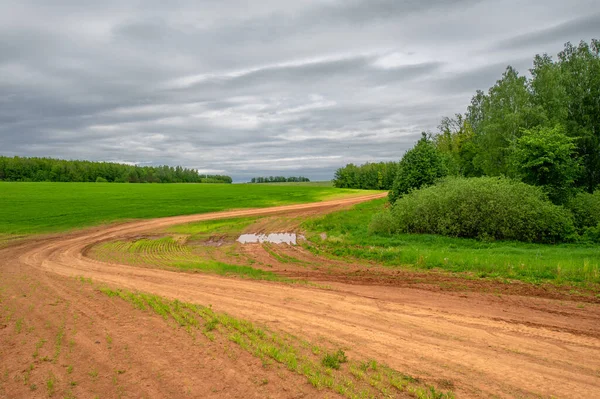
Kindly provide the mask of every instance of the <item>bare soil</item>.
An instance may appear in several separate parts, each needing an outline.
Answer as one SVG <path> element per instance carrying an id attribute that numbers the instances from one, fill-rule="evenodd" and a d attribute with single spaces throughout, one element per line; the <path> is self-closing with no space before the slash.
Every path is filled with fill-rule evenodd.
<path id="1" fill-rule="evenodd" d="M 478 283 L 450 281 L 452 289 L 444 289 L 442 274 L 402 272 L 392 279 L 371 276 L 352 265 L 339 265 L 309 254 L 288 254 L 307 263 L 279 264 L 284 272 L 289 266 L 291 276 L 306 273 L 309 279 L 328 285 L 331 289 L 221 277 L 99 262 L 86 256 L 86 249 L 98 243 L 159 230 L 174 224 L 228 217 L 286 215 L 302 212 L 326 212 L 376 197 L 372 196 L 320 203 L 167 218 L 133 222 L 19 242 L 0 250 L 0 292 L 1 304 L 0 334 L 0 394 L 9 397 L 48 397 L 47 382 L 51 371 L 56 378 L 56 396 L 103 397 L 314 397 L 334 394 L 316 391 L 301 378 L 282 369 L 263 369 L 260 362 L 229 344 L 191 338 L 186 332 L 172 327 L 159 318 L 132 308 L 129 304 L 109 299 L 72 276 L 84 276 L 111 286 L 138 290 L 205 305 L 212 304 L 213 309 L 310 339 L 329 339 L 344 347 L 350 357 L 374 358 L 410 375 L 452 387 L 458 398 L 493 397 L 548 397 L 587 398 L 600 397 L 600 305 L 564 294 L 536 295 L 536 288 L 498 291 L 506 285 L 487 281 L 490 291 L 482 290 Z M 256 246 L 248 256 L 261 257 L 262 246 Z M 36 358 L 32 355 L 41 339 L 45 339 Z M 26 380 L 27 370 L 33 362 L 34 368 Z M 20 330 L 16 323 L 22 317 Z"/>

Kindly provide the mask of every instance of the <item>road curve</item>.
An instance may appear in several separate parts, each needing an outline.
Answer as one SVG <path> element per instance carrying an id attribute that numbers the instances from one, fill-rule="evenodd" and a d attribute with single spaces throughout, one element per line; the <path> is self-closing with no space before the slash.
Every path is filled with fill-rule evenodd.
<path id="1" fill-rule="evenodd" d="M 385 196 L 377 194 L 325 202 L 172 217 L 124 223 L 33 240 L 1 250 L 0 267 L 34 268 L 66 276 L 82 275 L 110 285 L 148 292 L 199 304 L 212 304 L 214 309 L 296 334 L 313 338 L 325 336 L 348 349 L 349 354 L 375 358 L 397 369 L 430 381 L 452 381 L 457 397 L 520 397 L 543 396 L 582 398 L 600 397 L 600 310 L 597 304 L 582 306 L 570 302 L 528 297 L 436 292 L 403 288 L 332 284 L 332 290 L 198 274 L 191 274 L 100 262 L 85 256 L 86 248 L 96 243 L 185 223 L 223 218 L 285 214 L 310 210 L 330 210 Z"/>

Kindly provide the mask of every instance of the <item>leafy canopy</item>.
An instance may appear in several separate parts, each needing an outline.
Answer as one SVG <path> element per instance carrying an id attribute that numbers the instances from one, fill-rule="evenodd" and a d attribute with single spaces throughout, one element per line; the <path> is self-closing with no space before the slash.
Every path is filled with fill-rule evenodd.
<path id="1" fill-rule="evenodd" d="M 578 159 L 574 156 L 576 149 L 575 140 L 565 134 L 564 129 L 560 124 L 553 128 L 545 127 L 537 127 L 523 131 L 522 135 L 515 143 L 511 158 L 515 176 L 519 178 L 524 182 L 531 185 L 542 186 L 549 197 L 554 203 L 561 204 L 565 202 L 572 196 L 574 183 L 582 169 Z"/>
<path id="2" fill-rule="evenodd" d="M 394 203 L 397 199 L 413 190 L 433 184 L 439 179 L 447 175 L 448 171 L 443 158 L 441 154 L 425 133 L 413 148 L 405 153 L 398 166 L 397 174 L 392 189 L 389 193 L 390 202 Z"/>

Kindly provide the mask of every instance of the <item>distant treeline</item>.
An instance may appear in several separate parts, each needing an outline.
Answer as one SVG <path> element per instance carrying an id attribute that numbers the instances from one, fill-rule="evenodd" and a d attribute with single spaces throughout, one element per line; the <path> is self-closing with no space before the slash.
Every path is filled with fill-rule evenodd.
<path id="1" fill-rule="evenodd" d="M 296 177 L 273 176 L 267 177 L 256 177 L 251 179 L 250 183 L 270 183 L 291 182 L 310 182 L 310 179 L 302 176 Z"/>
<path id="2" fill-rule="evenodd" d="M 342 188 L 375 189 L 388 190 L 392 188 L 394 180 L 398 167 L 398 163 L 394 162 L 382 162 L 378 163 L 368 163 L 358 166 L 353 164 L 349 164 L 342 168 L 338 169 L 335 173 L 333 182 L 335 187 Z"/>
<path id="3" fill-rule="evenodd" d="M 233 183 L 230 176 L 199 174 L 196 170 L 183 168 L 179 166 L 175 167 L 166 166 L 138 166 L 107 162 L 75 161 L 46 158 L 6 157 L 0 156 L 0 180 L 6 181 L 53 182 L 108 182 L 131 183 Z"/>

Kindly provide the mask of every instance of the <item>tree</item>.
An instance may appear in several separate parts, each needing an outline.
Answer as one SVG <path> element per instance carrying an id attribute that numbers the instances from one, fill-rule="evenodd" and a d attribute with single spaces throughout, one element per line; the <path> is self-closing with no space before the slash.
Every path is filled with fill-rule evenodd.
<path id="1" fill-rule="evenodd" d="M 539 127 L 523 131 L 522 135 L 515 143 L 511 157 L 514 174 L 524 182 L 528 184 L 542 187 L 552 201 L 557 204 L 564 204 L 574 193 L 573 184 L 582 169 L 578 159 L 574 156 L 576 149 L 575 140 L 567 136 L 562 126 L 558 125 L 553 128 Z"/>
<path id="2" fill-rule="evenodd" d="M 421 138 L 412 149 L 406 152 L 399 163 L 397 172 L 392 189 L 389 193 L 389 199 L 392 204 L 403 195 L 413 190 L 429 185 L 433 184 L 439 179 L 447 175 L 448 171 L 444 163 L 442 155 L 436 148 L 432 141 L 428 138 L 426 133 L 423 133 Z"/>
<path id="3" fill-rule="evenodd" d="M 434 142 L 436 147 L 442 154 L 450 175 L 470 177 L 478 177 L 482 175 L 481 171 L 473 162 L 477 153 L 477 149 L 475 141 L 475 134 L 468 119 L 460 114 L 456 114 L 454 118 L 444 117 L 438 128 L 439 132 L 434 138 Z"/>
<path id="4" fill-rule="evenodd" d="M 590 44 L 583 41 L 577 47 L 567 42 L 563 51 L 559 53 L 560 82 L 566 93 L 566 103 L 567 117 L 565 125 L 568 136 L 577 137 L 577 150 L 584 164 L 584 170 L 577 184 L 591 193 L 600 185 L 600 41 L 593 39 Z"/>
<path id="5" fill-rule="evenodd" d="M 538 108 L 533 104 L 531 95 L 527 86 L 527 79 L 519 74 L 514 68 L 508 66 L 502 76 L 490 90 L 487 95 L 482 97 L 480 93 L 475 96 L 479 97 L 473 100 L 470 110 L 475 116 L 468 117 L 475 122 L 474 126 L 477 144 L 477 155 L 474 160 L 475 165 L 479 167 L 486 175 L 493 176 L 506 174 L 508 169 L 508 162 L 509 148 L 512 141 L 520 136 L 522 130 L 538 125 L 542 117 Z"/>
<path id="6" fill-rule="evenodd" d="M 544 117 L 549 125 L 563 124 L 567 119 L 568 115 L 567 111 L 568 97 L 565 89 L 561 82 L 561 73 L 559 65 L 553 62 L 551 57 L 546 54 L 540 55 L 535 56 L 533 63 L 534 67 L 530 71 L 532 78 L 529 83 L 529 87 L 532 94 L 532 102 L 536 106 L 544 113 Z"/>

